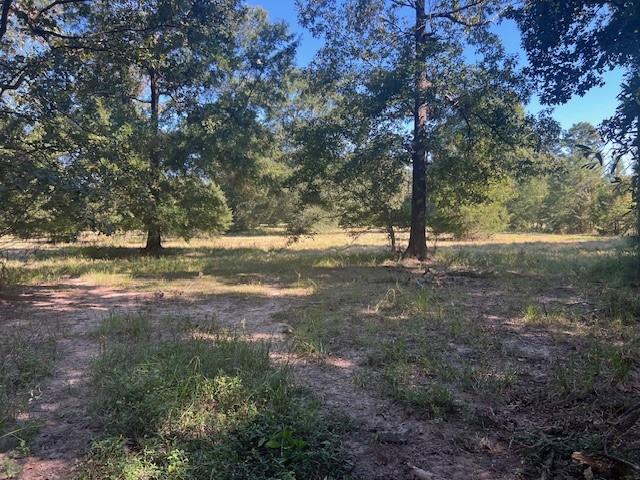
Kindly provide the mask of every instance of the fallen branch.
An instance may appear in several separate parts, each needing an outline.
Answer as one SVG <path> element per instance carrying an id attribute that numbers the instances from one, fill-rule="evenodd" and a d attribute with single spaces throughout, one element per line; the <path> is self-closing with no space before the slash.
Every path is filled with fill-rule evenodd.
<path id="1" fill-rule="evenodd" d="M 582 452 L 575 452 L 570 456 L 573 460 L 589 467 L 596 473 L 615 478 L 636 478 L 640 470 L 639 466 L 627 460 L 608 454 L 589 454 Z"/>
<path id="2" fill-rule="evenodd" d="M 434 476 L 430 473 L 409 463 L 406 465 L 408 465 L 414 478 L 418 480 L 435 480 Z"/>

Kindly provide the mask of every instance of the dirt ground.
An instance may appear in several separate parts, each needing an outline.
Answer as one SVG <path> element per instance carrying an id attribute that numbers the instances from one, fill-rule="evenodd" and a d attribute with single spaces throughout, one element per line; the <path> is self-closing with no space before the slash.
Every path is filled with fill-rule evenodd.
<path id="1" fill-rule="evenodd" d="M 356 354 L 349 356 L 327 356 L 321 359 L 305 359 L 291 352 L 287 325 L 272 319 L 274 315 L 300 301 L 285 297 L 274 286 L 269 297 L 248 300 L 237 297 L 218 297 L 213 300 L 190 302 L 183 299 L 161 298 L 159 294 L 137 292 L 92 285 L 79 281 L 68 281 L 58 285 L 30 287 L 17 294 L 4 298 L 1 310 L 3 327 L 43 325 L 53 321 L 58 341 L 58 359 L 51 377 L 45 382 L 21 419 L 35 421 L 42 426 L 30 446 L 30 455 L 20 460 L 22 472 L 19 478 L 23 480 L 51 480 L 68 478 L 76 465 L 87 451 L 91 441 L 98 433 L 93 428 L 87 407 L 92 394 L 88 379 L 90 363 L 100 352 L 99 340 L 92 334 L 105 316 L 112 312 L 141 312 L 158 317 L 179 313 L 194 319 L 214 315 L 220 323 L 243 333 L 248 338 L 273 342 L 273 360 L 291 364 L 297 380 L 311 389 L 331 413 L 345 417 L 352 426 L 346 443 L 354 458 L 354 477 L 374 479 L 413 478 L 409 464 L 417 464 L 431 473 L 433 478 L 468 479 L 500 478 L 493 473 L 491 457 L 461 451 L 455 447 L 455 431 L 443 424 L 422 419 L 393 402 L 373 396 L 354 385 L 353 376 L 361 359 Z"/>
<path id="2" fill-rule="evenodd" d="M 31 287 L 5 298 L 1 310 L 3 330 L 19 327 L 29 329 L 52 328 L 57 341 L 57 361 L 52 374 L 38 390 L 30 402 L 28 411 L 21 416 L 21 421 L 32 421 L 42 426 L 30 446 L 30 455 L 20 460 L 22 471 L 20 478 L 26 480 L 67 478 L 73 467 L 87 450 L 96 432 L 92 430 L 91 420 L 87 407 L 91 392 L 88 382 L 88 373 L 91 361 L 100 353 L 100 346 L 90 334 L 97 328 L 104 316 L 113 311 L 129 311 L 150 306 L 151 299 L 148 295 L 68 281 L 70 282 L 56 285 Z"/>
<path id="3" fill-rule="evenodd" d="M 26 457 L 20 459 L 22 480 L 67 479 L 99 433 L 94 429 L 88 408 L 92 394 L 89 379 L 90 362 L 101 352 L 100 340 L 94 333 L 104 318 L 114 312 L 143 314 L 159 321 L 172 315 L 195 320 L 209 318 L 251 340 L 272 342 L 272 360 L 290 365 L 297 381 L 315 393 L 327 413 L 342 419 L 348 426 L 345 441 L 353 462 L 354 479 L 453 479 L 502 480 L 567 478 L 624 478 L 609 475 L 600 477 L 567 456 L 558 458 L 553 442 L 569 430 L 578 436 L 609 431 L 637 396 L 640 376 L 635 359 L 621 358 L 632 370 L 626 381 L 608 385 L 608 391 L 573 394 L 571 385 L 563 396 L 548 393 L 554 370 L 565 359 L 591 356 L 598 324 L 595 306 L 582 289 L 566 281 L 541 282 L 539 276 L 506 271 L 499 278 L 492 273 L 474 269 L 431 270 L 396 264 L 368 270 L 365 290 L 346 291 L 362 280 L 363 271 L 328 267 L 316 277 L 338 288 L 320 299 L 295 293 L 275 276 L 262 275 L 252 294 L 220 292 L 190 296 L 188 289 L 151 291 L 130 286 L 101 286 L 81 278 L 22 288 L 2 297 L 0 305 L 0 327 L 52 328 L 56 334 L 58 349 L 53 374 L 43 382 L 20 420 L 32 420 L 41 425 Z M 420 348 L 451 351 L 450 364 L 481 365 L 487 358 L 496 367 L 493 376 L 512 370 L 518 373 L 517 383 L 503 392 L 479 395 L 474 391 L 456 390 L 456 397 L 467 404 L 462 413 L 448 418 L 435 417 L 383 393 L 381 376 L 371 373 L 372 351 L 390 339 L 422 343 Z M 321 335 L 330 348 L 321 354 L 305 354 L 297 347 L 298 333 L 310 304 L 325 301 L 322 321 L 338 313 L 349 320 L 333 331 L 331 322 L 321 325 Z M 394 310 L 408 291 L 414 304 L 424 291 L 435 305 L 454 306 L 456 310 L 443 309 L 441 323 L 433 327 L 408 323 L 407 317 Z M 640 432 L 630 430 L 612 437 L 633 449 Z M 538 452 L 543 456 L 526 466 L 524 450 Z M 415 383 L 429 383 L 432 379 L 422 372 L 414 373 Z M 522 433 L 541 432 L 539 437 L 524 438 Z M 610 335 L 612 348 L 624 343 Z M 523 314 L 523 306 L 531 304 L 537 308 Z M 414 336 L 406 336 L 408 329 L 415 329 Z M 533 445 L 542 439 L 550 445 Z M 365 340 L 354 341 L 369 331 Z"/>

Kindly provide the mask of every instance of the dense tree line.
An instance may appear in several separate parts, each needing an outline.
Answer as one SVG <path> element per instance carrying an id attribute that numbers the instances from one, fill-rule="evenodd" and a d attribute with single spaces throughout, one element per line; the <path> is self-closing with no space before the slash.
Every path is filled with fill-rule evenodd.
<path id="1" fill-rule="evenodd" d="M 516 19 L 523 35 L 523 46 L 528 54 L 530 65 L 526 73 L 535 79 L 543 102 L 553 105 L 566 102 L 574 94 L 582 95 L 591 88 L 603 84 L 603 74 L 614 68 L 622 69 L 625 77 L 618 96 L 618 104 L 615 114 L 601 126 L 604 138 L 614 149 L 609 168 L 614 172 L 621 161 L 630 161 L 632 174 L 628 180 L 631 184 L 635 215 L 635 233 L 640 239 L 640 34 L 640 1 L 577 0 L 542 0 L 533 2 L 525 1 L 517 2 L 511 12 L 511 16 Z"/>
<path id="2" fill-rule="evenodd" d="M 504 231 L 529 232 L 625 235 L 633 233 L 634 225 L 632 191 L 632 177 L 620 163 L 613 173 L 588 156 L 584 152 L 603 149 L 603 141 L 595 127 L 586 123 L 578 123 L 558 137 L 552 153 L 538 165 L 537 170 L 523 175 L 511 175 L 488 186 L 486 200 L 476 204 L 456 204 L 454 209 L 436 214 L 433 223 L 435 233 L 451 234 L 461 238 L 477 238 Z"/>
<path id="3" fill-rule="evenodd" d="M 579 123 L 570 128 L 560 141 L 552 163 L 543 174 L 524 179 L 516 184 L 516 194 L 508 206 L 511 229 L 518 231 L 535 231 L 565 233 L 596 233 L 614 235 L 624 235 L 633 233 L 634 226 L 632 192 L 632 176 L 627 173 L 624 165 L 620 164 L 612 171 L 585 155 L 585 151 L 601 151 L 604 147 L 602 138 L 592 125 L 585 123 Z"/>
<path id="4" fill-rule="evenodd" d="M 638 69 L 638 2 L 459 0 L 317 0 L 297 1 L 301 23 L 325 42 L 311 64 L 303 69 L 293 65 L 297 43 L 285 24 L 269 22 L 266 13 L 239 0 L 143 0 L 137 1 L 3 0 L 0 21 L 0 234 L 72 238 L 85 229 L 107 233 L 129 230 L 145 231 L 147 250 L 157 253 L 165 236 L 251 228 L 263 223 L 288 223 L 293 236 L 308 232 L 320 211 L 347 228 L 383 227 L 394 243 L 397 228 L 410 228 L 410 240 L 405 255 L 425 259 L 427 231 L 464 237 L 483 235 L 508 228 L 528 231 L 629 233 L 640 224 L 637 205 L 640 192 Z M 561 103 L 599 83 L 608 68 L 623 68 L 626 75 L 615 116 L 598 129 L 580 123 L 563 135 L 549 117 L 526 115 L 524 107 L 535 90 L 547 104 Z M 523 71 L 516 57 L 508 55 L 491 27 L 506 16 L 518 21 L 530 63 Z"/>

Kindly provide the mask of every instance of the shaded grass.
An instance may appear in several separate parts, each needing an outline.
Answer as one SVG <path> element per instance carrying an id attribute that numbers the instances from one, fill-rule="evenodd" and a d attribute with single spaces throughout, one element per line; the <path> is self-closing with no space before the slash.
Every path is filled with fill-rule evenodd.
<path id="1" fill-rule="evenodd" d="M 593 341 L 589 346 L 579 353 L 571 353 L 564 358 L 556 360 L 552 367 L 552 391 L 562 397 L 576 396 L 581 397 L 593 393 L 601 392 L 605 394 L 609 390 L 623 384 L 628 379 L 637 363 L 640 353 L 640 336 L 635 335 L 627 342 L 608 343 L 601 341 Z"/>
<path id="2" fill-rule="evenodd" d="M 133 319 L 108 319 L 102 329 L 102 335 L 111 335 L 107 348 L 94 366 L 93 377 L 98 396 L 92 408 L 106 435 L 95 443 L 78 479 L 136 479 L 143 478 L 166 479 L 302 479 L 347 478 L 348 461 L 339 439 L 341 429 L 336 422 L 321 415 L 316 401 L 305 391 L 294 385 L 287 369 L 270 364 L 268 346 L 261 343 L 249 343 L 222 333 L 208 336 L 206 340 L 189 335 L 177 341 L 148 342 L 149 335 L 122 336 L 122 332 L 137 332 L 144 321 Z"/>
<path id="3" fill-rule="evenodd" d="M 33 434 L 34 425 L 17 422 L 18 415 L 25 409 L 28 402 L 33 396 L 38 394 L 40 382 L 51 373 L 56 354 L 56 339 L 52 332 L 35 333 L 19 327 L 14 327 L 10 330 L 5 327 L 5 331 L 0 336 L 0 437 L 11 437 L 16 445 Z"/>
<path id="4" fill-rule="evenodd" d="M 543 462 L 550 450 L 556 451 L 567 476 L 581 475 L 568 458 L 574 450 L 611 451 L 637 462 L 640 440 L 637 429 L 621 434 L 610 427 L 624 411 L 635 403 L 640 371 L 640 295 L 636 259 L 627 241 L 607 239 L 587 242 L 501 245 L 464 245 L 440 247 L 430 268 L 444 271 L 443 276 L 426 281 L 421 269 L 396 268 L 369 270 L 366 277 L 357 280 L 347 274 L 351 269 L 335 272 L 318 284 L 313 305 L 283 315 L 293 317 L 294 335 L 304 342 L 298 353 L 310 354 L 362 352 L 364 358 L 354 378 L 356 384 L 411 407 L 416 413 L 458 424 L 474 425 L 483 410 L 510 412 L 496 423 L 478 426 L 502 437 L 524 456 L 531 475 L 538 475 L 536 461 Z"/>
<path id="5" fill-rule="evenodd" d="M 102 284 L 117 284 L 123 279 L 129 289 L 179 288 L 192 294 L 258 293 L 268 286 L 305 290 L 304 302 L 278 316 L 293 327 L 294 346 L 299 354 L 311 356 L 357 352 L 361 360 L 355 380 L 363 387 L 395 400 L 428 417 L 472 424 L 478 410 L 487 406 L 527 420 L 516 428 L 491 427 L 509 442 L 523 446 L 527 459 L 544 458 L 550 447 L 564 454 L 579 448 L 602 449 L 605 442 L 624 456 L 638 450 L 637 434 L 610 438 L 606 429 L 629 404 L 638 388 L 640 297 L 636 260 L 625 240 L 570 236 L 500 236 L 495 243 L 441 243 L 430 267 L 444 271 L 442 282 L 424 280 L 422 266 L 394 263 L 379 239 L 347 247 L 347 239 L 324 236 L 287 249 L 270 237 L 236 237 L 190 244 L 176 244 L 160 258 L 143 257 L 134 248 L 95 247 L 44 252 L 27 263 L 12 261 L 13 276 L 25 282 L 56 281 L 67 275 Z M 156 430 L 137 435 L 115 429 L 110 441 L 93 454 L 99 466 L 111 460 L 126 469 L 160 479 L 179 468 L 185 451 L 190 455 L 207 445 L 186 451 L 181 439 L 173 461 L 167 458 L 175 445 L 144 442 L 162 435 Z M 145 345 L 147 359 L 178 354 L 152 349 L 137 319 L 116 319 L 100 335 L 120 339 L 131 337 Z M 261 437 L 262 446 L 248 442 L 260 455 L 273 452 L 263 447 L 270 439 L 293 446 L 308 441 L 288 424 Z M 191 340 L 174 348 L 195 351 Z M 508 417 L 500 425 L 515 425 Z M 192 374 L 180 370 L 188 379 Z"/>

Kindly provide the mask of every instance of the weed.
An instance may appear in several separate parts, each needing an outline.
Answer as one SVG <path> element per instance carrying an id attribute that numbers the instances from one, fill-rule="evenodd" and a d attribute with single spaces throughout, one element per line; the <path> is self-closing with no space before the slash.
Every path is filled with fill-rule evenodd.
<path id="1" fill-rule="evenodd" d="M 151 335 L 151 323 L 148 316 L 140 313 L 128 314 L 123 314 L 116 312 L 111 312 L 104 320 L 94 334 L 99 338 L 114 337 L 121 340 L 127 340 L 133 342 L 148 340 Z"/>
<path id="2" fill-rule="evenodd" d="M 0 337 L 0 435 L 10 431 L 19 431 L 19 438 L 23 438 L 28 430 L 27 426 L 16 426 L 15 422 L 17 416 L 24 408 L 30 397 L 30 391 L 36 388 L 39 382 L 51 373 L 52 365 L 56 355 L 56 340 L 53 334 L 48 333 L 34 334 L 20 328 L 14 328 L 12 332 Z"/>
<path id="3" fill-rule="evenodd" d="M 528 324 L 537 324 L 541 323 L 541 319 L 543 318 L 543 314 L 540 310 L 536 305 L 529 304 L 525 309 L 523 313 L 523 320 Z"/>
<path id="4" fill-rule="evenodd" d="M 452 392 L 446 387 L 437 383 L 423 384 L 419 383 L 415 373 L 409 364 L 402 362 L 397 362 L 385 368 L 382 375 L 384 384 L 385 392 L 391 397 L 415 407 L 424 412 L 433 418 L 445 418 L 454 412 L 456 408 Z"/>
<path id="5" fill-rule="evenodd" d="M 625 380 L 631 374 L 640 353 L 640 341 L 637 337 L 634 341 L 620 345 L 612 345 L 596 341 L 587 351 L 572 354 L 562 361 L 557 361 L 552 370 L 552 384 L 555 391 L 562 396 L 571 395 L 583 395 L 598 390 L 602 390 Z"/>
<path id="6" fill-rule="evenodd" d="M 310 308 L 302 310 L 300 319 L 296 321 L 293 332 L 294 342 L 293 346 L 296 352 L 305 355 L 324 355 L 329 353 L 329 347 L 334 340 L 342 334 L 343 320 L 340 315 L 330 313 L 325 305 L 321 304 Z"/>
<path id="7" fill-rule="evenodd" d="M 8 458 L 4 458 L 0 463 L 0 472 L 1 478 L 5 478 L 9 479 L 16 478 L 20 475 L 21 471 L 19 464 L 12 459 Z"/>
<path id="8" fill-rule="evenodd" d="M 294 346 L 299 354 L 312 356 L 355 351 L 367 361 L 354 375 L 353 382 L 410 405 L 432 417 L 447 418 L 460 404 L 485 406 L 508 417 L 514 406 L 529 431 L 517 433 L 555 449 L 578 431 L 582 440 L 603 435 L 598 426 L 613 423 L 613 407 L 601 406 L 596 399 L 615 400 L 616 405 L 628 404 L 637 388 L 640 310 L 635 259 L 624 240 L 589 236 L 528 235 L 505 234 L 484 242 L 446 242 L 440 245 L 432 261 L 447 269 L 431 283 L 415 268 L 392 263 L 383 233 L 366 234 L 353 241 L 341 233 L 323 233 L 285 248 L 286 240 L 269 230 L 261 234 L 194 239 L 190 244 L 171 239 L 161 258 L 141 256 L 137 248 L 141 238 L 114 237 L 89 247 L 44 248 L 26 261 L 12 256 L 4 265 L 11 282 L 35 283 L 70 276 L 109 286 L 124 281 L 129 288 L 201 296 L 237 294 L 267 296 L 277 287 L 281 294 L 300 299 L 279 319 L 293 327 Z M 103 359 L 95 366 L 99 396 L 96 411 L 111 435 L 95 444 L 86 478 L 209 478 L 213 470 L 217 476 L 303 478 L 312 471 L 335 476 L 342 474 L 332 459 L 343 459 L 340 448 L 326 447 L 315 461 L 309 460 L 309 449 L 323 438 L 335 447 L 338 431 L 316 415 L 314 402 L 288 384 L 286 373 L 237 357 L 214 319 L 203 323 L 176 316 L 153 319 L 153 326 L 165 333 L 149 333 L 148 319 L 112 318 L 99 333 L 106 339 Z M 558 423 L 566 430 L 555 440 L 542 431 Z M 264 357 L 258 344 L 248 357 Z M 582 411 L 565 407 L 584 402 Z M 286 412 L 310 419 L 308 424 Z"/>
<path id="9" fill-rule="evenodd" d="M 348 462 L 340 446 L 338 425 L 320 415 L 316 403 L 307 393 L 292 385 L 288 371 L 270 365 L 268 347 L 259 343 L 250 343 L 220 334 L 213 342 L 192 339 L 160 344 L 143 343 L 114 345 L 95 363 L 93 376 L 98 391 L 94 411 L 108 436 L 96 442 L 79 478 L 84 479 L 157 478 L 161 479 L 238 478 L 270 479 L 275 478 L 343 478 L 346 474 Z"/>
<path id="10" fill-rule="evenodd" d="M 640 318 L 640 292 L 636 289 L 623 286 L 605 289 L 600 297 L 602 302 L 605 315 L 609 318 L 618 319 L 626 324 L 637 322 Z"/>

